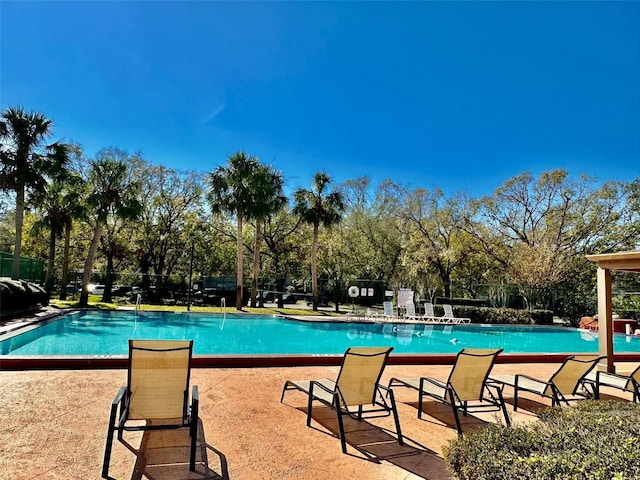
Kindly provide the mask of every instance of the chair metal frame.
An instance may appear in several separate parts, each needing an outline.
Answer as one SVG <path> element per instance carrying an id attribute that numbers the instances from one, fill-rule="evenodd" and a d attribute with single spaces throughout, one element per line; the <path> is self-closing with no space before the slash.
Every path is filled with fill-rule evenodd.
<path id="1" fill-rule="evenodd" d="M 347 450 L 343 419 L 344 415 L 362 422 L 363 418 L 373 418 L 393 415 L 399 444 L 404 445 L 395 399 L 392 390 L 380 384 L 380 379 L 390 352 L 394 347 L 377 348 L 373 347 L 363 347 L 361 348 L 348 348 L 345 352 L 339 374 L 335 382 L 327 379 L 304 381 L 297 381 L 287 380 L 283 387 L 280 401 L 283 402 L 285 393 L 290 390 L 300 390 L 308 394 L 307 407 L 307 418 L 306 425 L 311 427 L 313 402 L 317 401 L 336 409 L 342 452 L 346 454 Z M 351 368 L 349 364 L 350 357 L 379 357 L 383 357 L 379 371 L 375 380 L 369 379 L 363 379 L 363 390 L 371 389 L 372 394 L 365 400 L 355 403 L 350 400 L 348 390 L 340 380 L 351 373 L 346 371 Z M 366 410 L 364 405 L 370 405 Z M 355 412 L 352 407 L 358 407 Z"/>
<path id="2" fill-rule="evenodd" d="M 112 450 L 114 435 L 116 431 L 118 440 L 130 448 L 123 438 L 124 431 L 141 431 L 173 429 L 188 427 L 191 440 L 189 466 L 190 471 L 195 471 L 195 464 L 197 440 L 197 430 L 199 402 L 197 385 L 192 387 L 191 404 L 189 406 L 189 388 L 193 341 L 151 340 L 129 340 L 129 355 L 127 385 L 120 388 L 111 405 L 103 463 L 102 478 L 109 479 L 109 467 Z M 156 353 L 160 356 L 164 353 L 182 350 L 188 350 L 188 370 L 186 374 L 186 383 L 183 395 L 182 416 L 178 422 L 167 424 L 126 425 L 129 419 L 129 409 L 133 395 L 131 390 L 132 362 L 134 354 L 137 350 Z M 150 342 L 164 345 L 156 348 L 142 346 Z"/>
<path id="3" fill-rule="evenodd" d="M 589 357 L 569 356 L 547 381 L 523 374 L 509 375 L 498 375 L 494 377 L 490 377 L 492 381 L 512 386 L 514 390 L 514 412 L 518 407 L 518 390 L 536 394 L 551 399 L 553 406 L 559 406 L 563 403 L 567 405 L 572 401 L 588 398 L 597 398 L 597 388 L 595 383 L 585 378 L 603 357 Z M 558 385 L 557 379 L 563 375 L 566 369 L 571 368 L 575 364 L 584 364 L 585 371 L 575 378 L 571 378 L 569 389 Z M 523 385 L 522 380 L 529 383 Z"/>
<path id="4" fill-rule="evenodd" d="M 431 397 L 443 403 L 451 405 L 458 434 L 463 434 L 458 411 L 460 409 L 465 417 L 469 411 L 502 411 L 507 427 L 511 424 L 502 393 L 502 386 L 488 379 L 489 374 L 501 349 L 492 350 L 464 349 L 457 354 L 456 361 L 451 370 L 447 382 L 442 382 L 436 379 L 428 377 L 412 378 L 392 378 L 389 383 L 389 387 L 409 387 L 419 391 L 418 418 L 422 418 L 424 397 Z M 456 385 L 460 380 L 460 359 L 465 357 L 487 358 L 491 357 L 486 369 L 480 382 L 469 392 L 456 391 Z M 467 383 L 468 375 L 466 379 L 462 371 L 463 383 Z"/>

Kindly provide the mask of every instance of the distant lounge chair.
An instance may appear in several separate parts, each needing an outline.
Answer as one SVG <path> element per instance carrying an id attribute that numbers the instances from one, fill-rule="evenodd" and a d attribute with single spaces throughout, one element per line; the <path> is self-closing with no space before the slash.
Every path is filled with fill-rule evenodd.
<path id="1" fill-rule="evenodd" d="M 462 317 L 456 317 L 453 312 L 452 306 L 449 304 L 443 304 L 442 306 L 444 310 L 444 314 L 442 318 L 445 323 L 469 323 L 471 322 L 470 318 Z"/>
<path id="2" fill-rule="evenodd" d="M 484 411 L 502 411 L 506 424 L 510 426 L 510 421 L 502 395 L 502 387 L 487 380 L 489 374 L 496 358 L 502 349 L 487 350 L 471 349 L 463 349 L 458 354 L 454 365 L 446 382 L 427 377 L 415 378 L 392 378 L 389 383 L 389 387 L 410 387 L 419 391 L 418 418 L 422 418 L 423 398 L 429 396 L 444 403 L 448 403 L 452 408 L 458 433 L 462 433 L 458 410 L 462 410 L 464 416 L 469 410 Z"/>
<path id="3" fill-rule="evenodd" d="M 636 402 L 640 400 L 640 365 L 635 370 L 628 375 L 624 375 L 602 371 L 590 371 L 585 377 L 586 380 L 590 382 L 595 382 L 595 394 L 596 398 L 600 398 L 600 387 L 605 386 L 614 388 L 629 392 L 633 394 L 633 401 Z"/>
<path id="4" fill-rule="evenodd" d="M 393 305 L 391 301 L 387 301 L 383 302 L 383 313 L 378 315 L 377 314 L 377 318 L 381 318 L 384 320 L 397 320 L 398 316 L 394 313 L 393 309 Z"/>
<path id="5" fill-rule="evenodd" d="M 311 426 L 313 401 L 318 401 L 336 409 L 340 437 L 343 453 L 347 453 L 346 442 L 342 416 L 347 415 L 360 421 L 364 416 L 371 418 L 393 414 L 395 422 L 399 444 L 404 445 L 394 397 L 391 390 L 379 384 L 380 379 L 389 354 L 394 347 L 359 347 L 347 349 L 344 355 L 340 371 L 335 382 L 327 379 L 295 381 L 287 380 L 283 387 L 281 398 L 282 404 L 286 391 L 296 389 L 308 394 L 307 426 Z M 385 394 L 389 401 L 385 400 Z"/>
<path id="6" fill-rule="evenodd" d="M 114 433 L 118 431 L 118 440 L 123 442 L 123 431 L 173 429 L 189 426 L 191 439 L 189 469 L 195 472 L 195 462 L 198 415 L 198 389 L 194 385 L 191 397 L 191 405 L 189 405 L 189 388 L 190 368 L 193 340 L 176 341 L 168 340 L 129 340 L 128 380 L 126 386 L 121 387 L 111 406 L 102 473 L 102 478 L 109 478 L 108 473 Z M 140 421 L 146 422 L 140 426 Z"/>
<path id="7" fill-rule="evenodd" d="M 423 318 L 423 316 L 416 313 L 416 310 L 415 305 L 413 301 L 407 301 L 405 304 L 405 318 L 408 319 L 415 320 L 419 320 Z"/>
<path id="8" fill-rule="evenodd" d="M 424 305 L 425 313 L 422 317 L 422 321 L 423 320 L 434 323 L 444 323 L 445 321 L 444 317 L 438 316 L 435 315 L 434 307 L 431 302 L 425 302 Z"/>
<path id="9" fill-rule="evenodd" d="M 491 380 L 514 388 L 514 410 L 517 410 L 518 402 L 518 391 L 524 391 L 533 393 L 552 399 L 552 406 L 560 406 L 562 401 L 568 405 L 570 401 L 588 398 L 593 398 L 597 395 L 595 387 L 591 382 L 585 381 L 585 377 L 597 364 L 601 357 L 586 356 L 586 357 L 571 356 L 567 358 L 549 380 L 541 380 L 524 374 L 507 374 L 491 376 Z"/>

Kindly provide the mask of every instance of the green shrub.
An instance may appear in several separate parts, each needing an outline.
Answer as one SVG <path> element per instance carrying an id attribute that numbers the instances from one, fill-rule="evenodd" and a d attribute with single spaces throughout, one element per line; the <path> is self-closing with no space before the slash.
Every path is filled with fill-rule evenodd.
<path id="1" fill-rule="evenodd" d="M 470 318 L 473 323 L 500 324 L 533 325 L 553 325 L 553 312 L 548 310 L 522 310 L 506 308 L 474 307 L 454 306 L 453 311 L 456 316 Z M 436 305 L 435 310 L 436 315 L 443 315 L 443 310 Z"/>
<path id="2" fill-rule="evenodd" d="M 451 442 L 443 451 L 448 467 L 458 480 L 494 480 L 505 479 L 548 480 L 632 480 L 640 478 L 640 404 L 616 401 L 581 401 L 574 407 L 550 408 L 540 414 L 539 421 L 525 426 L 506 427 L 494 424 L 481 431 L 466 433 Z"/>
<path id="3" fill-rule="evenodd" d="M 449 304 L 453 306 L 457 305 L 462 306 L 485 307 L 490 306 L 490 301 L 481 299 L 459 298 L 436 297 L 434 301 L 436 305 Z"/>

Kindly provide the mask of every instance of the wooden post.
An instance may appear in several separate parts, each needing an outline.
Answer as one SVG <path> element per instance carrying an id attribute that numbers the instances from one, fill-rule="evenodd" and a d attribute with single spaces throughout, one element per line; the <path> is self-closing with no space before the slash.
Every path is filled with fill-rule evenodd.
<path id="1" fill-rule="evenodd" d="M 602 360 L 597 369 L 614 373 L 615 369 L 613 355 L 613 334 L 612 301 L 611 274 L 609 269 L 598 267 L 597 274 L 598 310 L 598 324 L 599 356 L 606 356 L 606 360 Z"/>

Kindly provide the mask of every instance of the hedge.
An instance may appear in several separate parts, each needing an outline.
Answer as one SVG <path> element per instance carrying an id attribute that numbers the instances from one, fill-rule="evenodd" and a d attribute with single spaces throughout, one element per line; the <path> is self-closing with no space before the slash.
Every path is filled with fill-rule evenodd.
<path id="1" fill-rule="evenodd" d="M 553 325 L 553 312 L 549 310 L 525 310 L 504 308 L 459 306 L 452 306 L 455 317 L 470 318 L 472 323 L 498 324 L 542 325 Z M 440 305 L 434 305 L 434 311 L 437 316 L 443 315 L 444 311 Z"/>
<path id="2" fill-rule="evenodd" d="M 574 407 L 558 407 L 547 409 L 540 414 L 539 421 L 527 425 L 510 427 L 494 424 L 480 431 L 467 433 L 453 440 L 444 449 L 444 455 L 447 466 L 457 480 L 509 480 L 513 479 L 540 480 L 631 480 L 640 478 L 640 404 L 609 400 L 586 400 L 577 403 Z"/>

